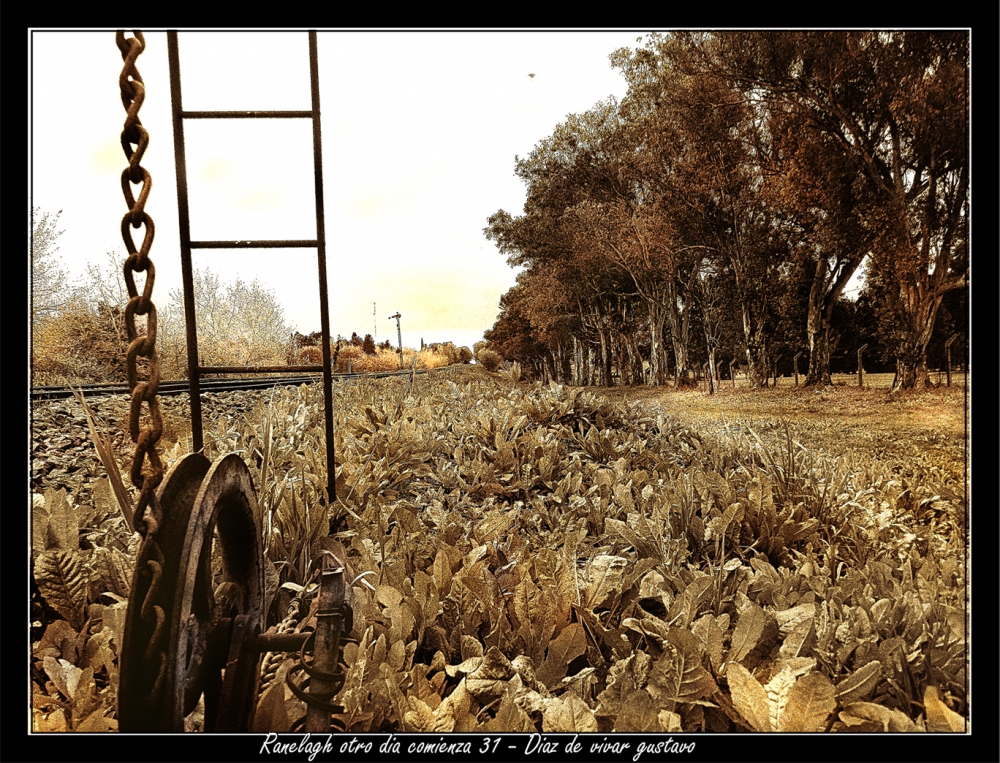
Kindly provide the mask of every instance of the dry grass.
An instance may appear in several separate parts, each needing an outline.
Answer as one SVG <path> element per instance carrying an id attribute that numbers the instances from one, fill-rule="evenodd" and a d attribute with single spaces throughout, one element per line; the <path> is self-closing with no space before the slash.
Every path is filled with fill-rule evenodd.
<path id="1" fill-rule="evenodd" d="M 579 390 L 558 385 L 518 384 L 516 368 L 490 374 L 478 366 L 453 366 L 433 375 L 357 378 L 336 386 L 337 502 L 319 500 L 326 481 L 321 393 L 316 385 L 277 390 L 249 413 L 216 418 L 209 456 L 239 451 L 251 469 L 264 521 L 264 546 L 272 586 L 308 581 L 335 511 L 348 525 L 340 535 L 348 566 L 371 584 L 354 586 L 354 642 L 347 649 L 342 721 L 351 732 L 494 731 L 772 730 L 808 711 L 810 730 L 858 731 L 899 730 L 961 731 L 966 721 L 966 500 L 962 470 L 964 397 L 961 390 L 932 390 L 893 396 L 876 389 L 729 391 L 710 397 L 703 392 L 638 389 Z M 117 647 L 134 552 L 108 491 L 94 491 L 94 505 L 71 506 L 54 491 L 32 499 L 34 574 L 38 586 L 33 643 L 33 720 L 38 731 L 115 729 Z M 278 709 L 255 720 L 254 731 L 287 731 L 305 707 L 279 684 L 259 705 Z M 686 707 L 663 691 L 662 675 L 681 675 L 681 666 L 699 666 L 685 681 Z M 754 712 L 766 686 L 789 685 L 787 707 Z M 85 612 L 98 618 L 100 630 L 83 632 Z M 928 424 L 923 414 L 936 410 L 941 422 Z"/>
<path id="2" fill-rule="evenodd" d="M 758 430 L 773 430 L 775 424 L 788 422 L 802 445 L 834 454 L 852 451 L 902 460 L 911 456 L 914 450 L 941 450 L 953 469 L 965 462 L 967 403 L 963 375 L 953 375 L 953 385 L 890 395 L 891 374 L 872 374 L 868 378 L 872 386 L 864 389 L 836 384 L 845 377 L 835 377 L 835 386 L 818 389 L 794 388 L 790 379 L 780 379 L 778 388 L 751 390 L 738 379 L 736 389 L 724 383 L 720 391 L 710 396 L 703 390 L 666 390 L 655 388 L 613 388 L 600 390 L 602 395 L 658 408 L 690 426 L 715 434 L 731 431 L 734 424 L 746 423 Z"/>

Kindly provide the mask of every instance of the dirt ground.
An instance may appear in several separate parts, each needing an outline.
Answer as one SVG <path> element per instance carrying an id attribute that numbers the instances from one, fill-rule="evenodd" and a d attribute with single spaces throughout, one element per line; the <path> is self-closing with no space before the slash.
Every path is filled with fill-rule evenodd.
<path id="1" fill-rule="evenodd" d="M 906 460 L 916 449 L 928 454 L 956 475 L 965 468 L 968 445 L 968 413 L 971 408 L 971 383 L 967 394 L 964 375 L 953 374 L 952 386 L 889 394 L 892 374 L 866 376 L 866 388 L 856 387 L 856 376 L 835 377 L 834 386 L 818 389 L 794 388 L 792 379 L 780 379 L 778 387 L 751 391 L 744 380 L 737 379 L 736 389 L 726 380 L 716 394 L 708 395 L 703 382 L 700 389 L 680 390 L 656 388 L 602 388 L 598 394 L 644 408 L 652 415 L 660 411 L 708 434 L 731 433 L 751 428 L 766 441 L 783 439 L 786 422 L 795 440 L 806 447 L 835 455 L 850 451 L 886 461 Z"/>

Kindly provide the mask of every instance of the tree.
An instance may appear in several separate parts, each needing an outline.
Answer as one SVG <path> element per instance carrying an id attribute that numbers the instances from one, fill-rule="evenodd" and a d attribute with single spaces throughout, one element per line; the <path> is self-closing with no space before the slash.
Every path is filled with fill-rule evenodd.
<path id="1" fill-rule="evenodd" d="M 197 324 L 199 362 L 204 365 L 277 365 L 285 362 L 292 332 L 286 321 L 284 311 L 273 292 L 255 279 L 249 284 L 239 279 L 227 284 L 221 282 L 219 276 L 207 268 L 195 268 L 193 273 L 195 310 Z M 185 378 L 187 369 L 183 295 L 181 288 L 170 291 L 170 301 L 160 314 L 158 332 L 162 339 L 161 363 L 170 367 L 170 374 Z"/>
<path id="2" fill-rule="evenodd" d="M 891 292 L 890 310 L 897 368 L 894 390 L 911 388 L 927 381 L 926 354 L 939 305 L 949 291 L 966 288 L 968 233 L 968 34 L 964 32 L 817 32 L 691 33 L 681 35 L 694 62 L 737 86 L 748 101 L 775 104 L 798 114 L 804 126 L 828 139 L 827 147 L 856 169 L 862 197 L 873 201 L 858 219 L 871 236 L 872 271 Z M 819 278 L 832 284 L 826 292 L 832 296 L 845 268 Z"/>
<path id="3" fill-rule="evenodd" d="M 87 263 L 85 276 L 73 290 L 64 286 L 59 309 L 37 318 L 32 347 L 35 370 L 59 379 L 81 382 L 97 382 L 122 381 L 125 377 L 125 358 L 128 345 L 124 314 L 128 298 L 122 270 L 124 258 L 113 252 L 108 252 L 104 264 Z M 145 333 L 144 322 L 139 320 L 139 332 Z"/>
<path id="4" fill-rule="evenodd" d="M 57 241 L 64 231 L 57 229 L 62 210 L 53 215 L 33 206 L 31 218 L 31 237 L 29 245 L 29 257 L 31 268 L 31 324 L 33 329 L 37 327 L 40 320 L 51 318 L 64 306 L 71 291 L 67 284 L 68 277 L 65 269 L 61 267 Z"/>
<path id="5" fill-rule="evenodd" d="M 371 334 L 366 334 L 362 343 L 362 347 L 365 354 L 374 356 L 376 353 L 376 347 L 374 339 Z"/>
<path id="6" fill-rule="evenodd" d="M 742 321 L 744 348 L 752 387 L 764 384 L 768 366 L 767 354 L 776 297 L 770 287 L 786 259 L 785 245 L 776 232 L 776 212 L 768 192 L 767 155 L 769 147 L 761 112 L 724 79 L 711 74 L 692 53 L 686 37 L 674 35 L 652 35 L 644 49 L 618 51 L 612 58 L 629 82 L 629 95 L 623 102 L 638 158 L 649 166 L 642 173 L 649 191 L 659 197 L 658 216 L 668 222 L 672 237 L 668 249 L 682 255 L 674 282 L 680 288 L 668 301 L 668 315 L 691 298 L 685 294 L 694 286 L 695 263 L 707 254 L 724 261 L 734 280 L 733 296 Z M 676 352 L 685 345 L 691 315 L 689 310 L 682 321 L 671 320 Z"/>

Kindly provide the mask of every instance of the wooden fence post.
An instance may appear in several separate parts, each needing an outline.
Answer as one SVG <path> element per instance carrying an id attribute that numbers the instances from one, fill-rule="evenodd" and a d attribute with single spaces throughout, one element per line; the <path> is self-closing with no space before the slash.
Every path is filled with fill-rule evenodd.
<path id="1" fill-rule="evenodd" d="M 729 363 L 730 375 L 734 391 L 736 387 L 735 382 L 735 375 L 733 369 L 735 363 L 735 359 L 732 359 Z"/>
<path id="2" fill-rule="evenodd" d="M 864 374 L 862 362 L 862 352 L 869 346 L 867 342 L 859 348 L 857 352 L 858 362 L 858 386 L 863 388 L 863 374 Z"/>
<path id="3" fill-rule="evenodd" d="M 795 386 L 797 387 L 799 383 L 799 374 L 797 365 L 799 357 L 804 353 L 800 352 L 795 355 L 793 359 L 794 379 Z"/>
<path id="4" fill-rule="evenodd" d="M 946 383 L 949 388 L 951 385 L 951 358 L 950 349 L 951 345 L 959 336 L 958 334 L 954 334 L 945 342 L 946 356 Z"/>

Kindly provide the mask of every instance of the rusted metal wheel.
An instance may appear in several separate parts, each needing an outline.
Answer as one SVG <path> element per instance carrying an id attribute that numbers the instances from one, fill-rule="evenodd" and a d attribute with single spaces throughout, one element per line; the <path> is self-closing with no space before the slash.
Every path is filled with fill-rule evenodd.
<path id="1" fill-rule="evenodd" d="M 249 471 L 240 457 L 232 453 L 211 464 L 200 454 L 190 454 L 176 464 L 167 475 L 158 493 L 164 517 L 157 532 L 145 541 L 139 555 L 127 614 L 120 667 L 119 728 L 123 731 L 184 731 L 186 718 L 204 696 L 204 730 L 209 731 L 246 731 L 253 708 L 260 655 L 254 643 L 264 621 L 263 555 L 258 507 Z"/>

